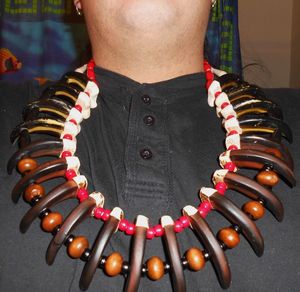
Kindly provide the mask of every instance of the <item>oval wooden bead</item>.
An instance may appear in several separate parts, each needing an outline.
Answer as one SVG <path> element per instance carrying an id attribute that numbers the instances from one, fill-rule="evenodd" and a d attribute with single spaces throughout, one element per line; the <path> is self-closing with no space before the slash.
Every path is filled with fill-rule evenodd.
<path id="1" fill-rule="evenodd" d="M 45 194 L 45 190 L 43 186 L 38 184 L 30 184 L 26 189 L 24 193 L 24 198 L 27 202 L 31 202 L 31 200 L 35 197 L 43 197 Z"/>
<path id="2" fill-rule="evenodd" d="M 235 247 L 239 244 L 240 240 L 239 234 L 233 229 L 229 227 L 228 228 L 224 228 L 219 231 L 217 237 L 218 235 L 218 239 L 223 242 L 226 246 L 226 247 L 230 248 L 230 249 Z"/>
<path id="3" fill-rule="evenodd" d="M 42 228 L 42 229 L 47 232 L 52 232 L 55 228 L 57 225 L 61 225 L 63 221 L 63 218 L 61 214 L 56 212 L 51 212 L 53 213 L 49 213 L 46 217 L 44 217 L 41 222 Z"/>
<path id="4" fill-rule="evenodd" d="M 259 219 L 263 217 L 265 213 L 265 209 L 263 205 L 260 203 L 256 201 L 249 201 L 243 205 L 242 210 L 251 217 L 251 219 L 255 220 Z"/>
<path id="5" fill-rule="evenodd" d="M 81 256 L 84 252 L 89 246 L 89 243 L 86 237 L 82 236 L 77 236 L 79 237 L 74 238 L 72 242 L 69 244 L 67 249 L 69 256 L 75 259 L 77 259 L 81 257 Z"/>
<path id="6" fill-rule="evenodd" d="M 117 252 L 115 252 L 113 253 L 107 257 L 107 258 L 104 265 L 104 270 L 107 275 L 113 277 L 119 275 L 122 271 L 123 262 L 123 258 L 121 254 Z"/>
<path id="7" fill-rule="evenodd" d="M 257 176 L 256 175 L 256 179 L 260 184 L 268 186 L 274 186 L 279 182 L 279 178 L 276 172 L 275 172 L 271 170 L 264 170 L 260 172 L 259 172 Z"/>
<path id="8" fill-rule="evenodd" d="M 202 269 L 205 265 L 205 258 L 201 250 L 195 247 L 193 247 L 188 250 L 187 251 L 185 255 L 186 259 L 187 259 L 189 268 L 194 271 L 198 271 Z"/>
<path id="9" fill-rule="evenodd" d="M 25 158 L 21 160 L 20 160 L 17 167 L 19 171 L 21 174 L 25 174 L 25 173 L 35 169 L 38 166 L 37 161 L 31 158 Z"/>
<path id="10" fill-rule="evenodd" d="M 148 259 L 146 264 L 147 268 L 147 274 L 148 278 L 154 281 L 156 281 L 160 279 L 164 276 L 164 264 L 162 260 L 158 257 L 156 256 L 154 256 L 149 259 Z"/>

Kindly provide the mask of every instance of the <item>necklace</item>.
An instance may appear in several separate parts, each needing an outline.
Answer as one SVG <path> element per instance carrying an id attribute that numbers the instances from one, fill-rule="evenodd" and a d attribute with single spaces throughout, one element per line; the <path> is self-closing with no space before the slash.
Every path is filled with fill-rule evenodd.
<path id="1" fill-rule="evenodd" d="M 35 218 L 41 217 L 43 230 L 53 233 L 53 238 L 47 250 L 47 263 L 52 264 L 60 247 L 65 244 L 71 257 L 87 261 L 80 280 L 80 288 L 86 291 L 98 266 L 103 269 L 108 276 L 127 275 L 125 291 L 137 291 L 141 277 L 146 275 L 152 280 L 159 280 L 166 272 L 170 272 L 175 291 L 185 291 L 184 268 L 199 271 L 209 259 L 214 266 L 221 286 L 226 289 L 230 284 L 231 278 L 227 259 L 224 250 L 238 246 L 240 233 L 246 237 L 258 257 L 263 254 L 263 238 L 253 221 L 262 217 L 266 208 L 281 222 L 283 215 L 283 206 L 271 189 L 279 180 L 279 175 L 291 185 L 295 184 L 292 159 L 287 149 L 280 142 L 282 136 L 292 141 L 292 135 L 288 126 L 283 122 L 281 112 L 277 105 L 267 99 L 260 89 L 241 80 L 237 76 L 214 69 L 205 61 L 204 66 L 207 80 L 208 102 L 210 106 L 215 106 L 218 117 L 222 118 L 222 122 L 226 135 L 225 142 L 226 150 L 219 158 L 222 169 L 216 171 L 213 175 L 214 188 L 201 188 L 200 193 L 200 203 L 199 207 L 187 206 L 183 207 L 183 216 L 174 221 L 170 216 L 161 216 L 161 224 L 150 227 L 148 219 L 142 215 L 137 216 L 135 224 L 125 219 L 122 210 L 118 207 L 111 210 L 104 209 L 104 195 L 99 192 L 88 193 L 86 178 L 79 173 L 80 161 L 74 154 L 76 150 L 76 137 L 81 129 L 79 124 L 90 116 L 90 110 L 96 107 L 99 90 L 94 71 L 94 61 L 72 73 L 68 73 L 56 84 L 46 90 L 40 100 L 29 105 L 24 112 L 24 122 L 15 129 L 11 136 L 12 141 L 18 140 L 20 148 L 12 157 L 7 165 L 10 173 L 16 165 L 23 176 L 12 191 L 12 199 L 17 202 L 21 194 L 32 206 L 22 219 L 20 226 L 21 231 L 25 232 Z M 120 254 L 116 252 L 108 256 L 103 255 L 105 247 L 117 229 L 134 238 L 129 263 L 125 262 Z M 90 215 L 104 222 L 92 248 L 85 237 L 77 237 L 71 233 L 81 221 Z M 175 234 L 186 229 L 192 229 L 200 239 L 205 249 L 190 248 L 182 258 Z M 162 236 L 165 242 L 167 263 L 154 256 L 143 263 L 146 241 Z M 216 238 L 204 217 L 212 210 L 217 210 L 232 223 L 231 227 L 220 230 Z M 63 220 L 61 214 L 48 210 L 57 203 L 72 198 L 78 198 L 80 204 Z M 235 190 L 252 199 L 240 209 L 224 196 L 227 189 Z M 46 195 L 41 183 L 58 177 L 66 177 L 66 182 L 58 186 Z M 256 181 L 238 173 L 238 169 L 244 167 L 259 170 Z M 58 138 L 30 141 L 33 133 L 46 133 Z M 57 158 L 38 165 L 36 158 L 50 156 Z"/>

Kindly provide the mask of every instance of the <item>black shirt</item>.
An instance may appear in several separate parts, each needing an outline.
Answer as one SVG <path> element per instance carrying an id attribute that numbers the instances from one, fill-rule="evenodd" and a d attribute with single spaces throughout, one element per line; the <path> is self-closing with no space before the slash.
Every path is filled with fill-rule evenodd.
<path id="1" fill-rule="evenodd" d="M 92 110 L 91 117 L 82 123 L 82 130 L 78 137 L 78 155 L 81 161 L 81 173 L 88 177 L 90 190 L 101 191 L 106 197 L 105 207 L 110 209 L 119 205 L 124 211 L 126 218 L 133 222 L 137 215 L 142 214 L 150 218 L 150 225 L 157 225 L 162 215 L 170 215 L 175 219 L 181 216 L 181 209 L 188 204 L 198 207 L 199 203 L 198 191 L 202 186 L 212 187 L 211 176 L 218 167 L 218 155 L 224 151 L 224 133 L 221 127 L 221 121 L 216 117 L 215 110 L 209 107 L 207 103 L 204 74 L 193 74 L 154 84 L 141 84 L 116 73 L 97 68 L 96 73 L 100 88 L 98 107 Z M 53 267 L 48 267 L 44 262 L 44 253 L 51 237 L 41 232 L 37 222 L 32 226 L 26 235 L 20 235 L 17 230 L 18 223 L 27 208 L 22 201 L 15 207 L 9 200 L 9 193 L 17 179 L 17 175 L 7 177 L 4 171 L 5 161 L 1 163 L 1 175 L 5 183 L 5 198 L 2 202 L 2 242 L 6 241 L 1 262 L 0 289 L 12 291 L 79 291 L 78 283 L 84 262 L 68 259 L 64 247 L 60 250 Z M 270 214 L 266 214 L 266 218 L 257 223 L 265 236 L 267 257 L 257 259 L 246 240 L 242 238 L 240 245 L 232 251 L 226 252 L 232 271 L 232 291 L 251 290 L 268 291 L 281 287 L 295 288 L 299 282 L 299 275 L 295 277 L 297 256 L 292 264 L 285 257 L 286 252 L 291 256 L 296 256 L 297 236 L 292 229 L 286 232 L 286 229 L 296 225 L 294 221 L 297 215 L 292 203 L 292 193 L 282 182 L 277 188 L 280 196 L 291 210 L 286 227 L 279 227 Z M 20 110 L 26 101 L 16 102 L 16 96 L 33 96 L 37 95 L 30 85 L 17 88 L 5 86 L 5 94 L 13 96 L 13 100 L 4 99 L 1 115 L 1 121 L 6 135 L 17 122 L 13 118 L 15 109 L 18 120 Z M 187 291 L 221 291 L 211 264 L 208 262 L 204 270 L 196 273 L 185 271 Z M 108 278 L 98 269 L 89 291 L 121 291 L 124 283 L 123 277 Z M 118 231 L 113 237 L 105 251 L 105 256 L 114 251 L 121 252 L 125 261 L 129 259 L 130 237 Z M 74 234 L 87 236 L 91 245 L 103 223 L 92 218 L 87 220 L 77 228 Z M 157 282 L 153 282 L 146 278 L 142 279 L 139 291 L 172 291 L 169 276 L 165 275 L 163 279 Z M 178 235 L 181 254 L 193 246 L 203 248 L 191 230 L 186 230 Z M 147 241 L 145 261 L 153 255 L 166 259 L 160 237 Z M 230 226 L 229 222 L 216 212 L 212 212 L 206 219 L 216 234 L 220 228 Z M 290 107 L 288 101 L 280 100 L 284 106 L 289 121 L 299 130 L 299 121 L 294 107 Z M 69 201 L 54 207 L 66 216 L 78 203 Z M 227 196 L 240 206 L 248 200 L 237 193 L 229 192 Z M 298 92 L 291 90 L 289 100 L 299 106 Z M 13 149 L 6 142 L 1 153 L 12 153 Z M 288 261 L 291 270 L 288 274 L 285 267 Z M 283 275 L 283 284 L 278 279 L 277 274 Z M 291 241 L 283 242 L 286 236 L 290 237 Z M 52 188 L 54 184 L 49 184 L 48 189 Z M 272 287 L 275 280 L 277 287 Z M 10 156 L 5 154 L 5 160 Z M 269 273 L 262 273 L 269 269 Z M 299 140 L 299 134 L 295 138 Z"/>

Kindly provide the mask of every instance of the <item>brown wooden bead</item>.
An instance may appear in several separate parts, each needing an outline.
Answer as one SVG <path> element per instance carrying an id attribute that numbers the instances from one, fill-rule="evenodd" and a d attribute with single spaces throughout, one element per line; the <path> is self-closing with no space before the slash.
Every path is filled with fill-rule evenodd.
<path id="1" fill-rule="evenodd" d="M 146 264 L 147 268 L 147 274 L 148 278 L 154 281 L 156 281 L 160 279 L 164 276 L 164 264 L 162 260 L 158 257 L 156 256 L 154 256 L 149 259 L 148 259 Z"/>
<path id="2" fill-rule="evenodd" d="M 263 205 L 260 202 L 256 201 L 249 201 L 243 205 L 242 210 L 251 217 L 251 219 L 255 220 L 259 219 L 263 217 L 265 213 L 265 209 Z"/>
<path id="3" fill-rule="evenodd" d="M 28 202 L 30 202 L 33 198 L 38 196 L 40 197 L 44 196 L 45 192 L 45 190 L 43 186 L 38 184 L 30 184 L 26 189 L 24 193 L 24 199 Z"/>
<path id="4" fill-rule="evenodd" d="M 57 225 L 61 225 L 63 221 L 63 218 L 61 214 L 56 212 L 51 212 L 53 213 L 49 213 L 46 217 L 44 217 L 41 222 L 42 228 L 42 229 L 47 232 L 52 232 Z"/>
<path id="5" fill-rule="evenodd" d="M 239 234 L 233 229 L 229 227 L 228 228 L 224 228 L 219 231 L 217 237 L 218 235 L 218 239 L 223 242 L 226 246 L 226 247 L 230 248 L 230 249 L 235 247 L 239 244 L 240 240 Z"/>
<path id="6" fill-rule="evenodd" d="M 117 252 L 115 252 L 113 253 L 107 257 L 107 258 L 104 265 L 104 270 L 107 275 L 113 277 L 119 275 L 122 271 L 123 262 L 123 258 L 121 254 Z"/>
<path id="7" fill-rule="evenodd" d="M 18 166 L 17 166 L 20 173 L 25 174 L 25 173 L 35 169 L 38 166 L 37 161 L 31 158 L 24 158 L 18 162 Z"/>
<path id="8" fill-rule="evenodd" d="M 67 249 L 69 256 L 75 259 L 76 259 L 80 258 L 84 251 L 89 247 L 89 243 L 86 237 L 82 236 L 77 236 L 79 237 L 74 238 L 72 242 L 69 244 Z"/>
<path id="9" fill-rule="evenodd" d="M 188 250 L 187 251 L 185 255 L 186 259 L 187 259 L 189 268 L 194 271 L 198 271 L 202 269 L 205 265 L 205 259 L 203 254 L 201 250 L 195 247 L 193 247 Z"/>
<path id="10" fill-rule="evenodd" d="M 271 170 L 264 170 L 260 172 L 259 172 L 257 176 L 256 175 L 256 179 L 260 184 L 268 186 L 274 186 L 279 182 L 279 178 L 276 172 L 275 172 Z"/>

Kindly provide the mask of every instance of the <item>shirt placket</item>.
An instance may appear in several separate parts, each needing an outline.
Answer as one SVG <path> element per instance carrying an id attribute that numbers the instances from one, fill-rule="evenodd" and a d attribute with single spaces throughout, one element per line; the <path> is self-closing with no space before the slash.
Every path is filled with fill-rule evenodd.
<path id="1" fill-rule="evenodd" d="M 161 96 L 149 86 L 145 85 L 141 85 L 141 87 L 132 97 L 129 115 L 128 135 L 127 139 L 125 155 L 125 173 L 124 189 L 122 195 L 124 202 L 132 212 L 131 216 L 135 217 L 138 214 L 142 213 L 147 216 L 151 216 L 156 223 L 162 214 L 157 210 L 167 210 L 169 203 L 169 192 L 168 145 L 168 138 L 166 126 L 166 105 L 163 96 Z"/>

